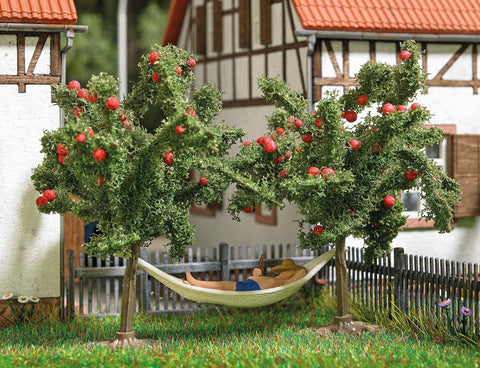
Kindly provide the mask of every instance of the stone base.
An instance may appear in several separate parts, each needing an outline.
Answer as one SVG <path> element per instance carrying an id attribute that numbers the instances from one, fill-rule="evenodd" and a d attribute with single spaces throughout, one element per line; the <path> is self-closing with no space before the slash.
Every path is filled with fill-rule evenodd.
<path id="1" fill-rule="evenodd" d="M 40 301 L 34 305 L 34 311 L 31 319 L 26 322 L 40 323 L 52 320 L 56 320 L 60 319 L 60 298 L 40 298 Z M 0 300 L 0 326 L 5 326 L 14 325 L 15 323 L 13 316 L 12 316 L 9 304 L 7 300 Z M 13 299 L 13 305 L 15 309 L 17 314 L 19 314 L 21 309 L 21 304 L 18 303 L 16 299 Z M 26 308 L 27 311 L 30 310 L 30 303 L 27 303 Z"/>
<path id="2" fill-rule="evenodd" d="M 361 322 L 356 321 L 352 321 L 352 316 L 349 314 L 344 316 L 338 317 L 334 317 L 334 321 L 328 325 L 322 326 L 316 326 L 312 328 L 315 332 L 321 335 L 328 335 L 333 333 L 346 334 L 372 333 L 378 332 L 382 330 L 380 326 L 372 325 L 367 325 Z"/>

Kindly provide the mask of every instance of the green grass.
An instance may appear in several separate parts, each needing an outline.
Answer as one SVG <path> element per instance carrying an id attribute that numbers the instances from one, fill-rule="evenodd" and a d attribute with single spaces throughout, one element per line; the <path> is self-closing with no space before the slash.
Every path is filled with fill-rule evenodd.
<path id="1" fill-rule="evenodd" d="M 394 331 L 351 336 L 332 335 L 327 337 L 320 337 L 306 327 L 325 324 L 331 321 L 335 313 L 330 303 L 306 305 L 287 303 L 271 307 L 251 310 L 223 309 L 206 311 L 185 315 L 163 315 L 156 317 L 141 314 L 136 316 L 134 327 L 138 339 L 151 339 L 151 344 L 137 349 L 117 349 L 103 348 L 91 342 L 112 339 L 119 323 L 118 318 L 78 320 L 66 323 L 29 324 L 0 329 L 0 367 L 146 367 L 385 367 L 479 367 L 480 353 L 473 345 L 454 343 L 440 343 L 434 339 L 424 338 Z"/>

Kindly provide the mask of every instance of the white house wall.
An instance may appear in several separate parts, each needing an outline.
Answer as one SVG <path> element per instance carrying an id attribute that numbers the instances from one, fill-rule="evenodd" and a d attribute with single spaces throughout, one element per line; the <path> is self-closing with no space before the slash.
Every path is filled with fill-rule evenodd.
<path id="1" fill-rule="evenodd" d="M 60 216 L 39 214 L 35 202 L 38 195 L 31 182 L 32 169 L 41 163 L 43 156 L 40 152 L 41 147 L 40 140 L 44 130 L 53 130 L 59 127 L 59 109 L 51 103 L 50 85 L 28 85 L 25 93 L 18 93 L 18 85 L 0 85 L 0 125 L 2 133 L 0 137 L 0 186 L 2 195 L 0 197 L 0 231 L 0 294 L 10 292 L 16 295 L 22 295 L 42 297 L 60 297 Z M 16 75 L 17 55 L 16 37 L 9 35 L 0 35 L 0 74 Z M 49 74 L 50 68 L 49 46 L 47 45 L 38 61 L 34 74 Z M 26 38 L 26 68 L 34 51 L 37 39 Z"/>

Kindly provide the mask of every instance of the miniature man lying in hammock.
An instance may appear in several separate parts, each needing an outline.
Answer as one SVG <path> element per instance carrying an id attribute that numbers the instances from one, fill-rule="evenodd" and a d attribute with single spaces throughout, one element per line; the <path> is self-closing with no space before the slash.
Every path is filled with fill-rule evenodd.
<path id="1" fill-rule="evenodd" d="M 205 288 L 232 291 L 247 291 L 260 290 L 278 287 L 291 283 L 304 277 L 307 273 L 305 267 L 294 264 L 296 263 L 291 259 L 285 259 L 281 265 L 273 267 L 272 271 L 280 274 L 276 277 L 262 276 L 263 264 L 263 255 L 261 256 L 258 267 L 253 269 L 253 275 L 246 280 L 237 282 L 231 281 L 204 281 L 195 279 L 189 271 L 185 271 L 187 280 L 183 282 L 189 285 Z"/>

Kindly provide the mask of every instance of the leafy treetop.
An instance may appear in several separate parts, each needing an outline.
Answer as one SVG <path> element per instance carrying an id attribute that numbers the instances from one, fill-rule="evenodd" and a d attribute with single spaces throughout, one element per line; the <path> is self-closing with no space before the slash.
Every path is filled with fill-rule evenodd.
<path id="1" fill-rule="evenodd" d="M 80 88 L 79 82 L 72 81 L 67 85 L 55 85 L 52 89 L 56 103 L 64 110 L 66 125 L 56 130 L 45 132 L 42 141 L 44 160 L 34 171 L 32 178 L 36 189 L 43 194 L 37 201 L 40 212 L 64 214 L 69 211 L 87 222 L 99 221 L 100 234 L 94 236 L 86 246 L 86 252 L 129 256 L 133 244 L 148 245 L 151 240 L 163 234 L 171 241 L 170 254 L 176 258 L 183 257 L 185 246 L 192 244 L 194 231 L 188 221 L 189 211 L 193 202 L 209 202 L 219 199 L 231 181 L 230 161 L 225 157 L 228 150 L 244 133 L 239 130 L 213 121 L 222 108 L 221 94 L 214 84 L 209 83 L 192 92 L 196 60 L 190 53 L 172 46 L 160 47 L 155 45 L 149 55 L 144 55 L 139 64 L 139 80 L 129 95 L 121 103 L 118 98 L 118 80 L 106 74 L 92 76 L 85 89 Z M 152 135 L 138 124 L 153 105 L 158 105 L 164 117 Z M 198 181 L 189 180 L 191 170 L 198 170 L 202 178 Z"/>
<path id="2" fill-rule="evenodd" d="M 269 131 L 255 142 L 244 145 L 235 160 L 235 169 L 257 183 L 260 189 L 255 192 L 238 185 L 228 209 L 234 217 L 244 208 L 265 202 L 265 195 L 280 202 L 287 200 L 295 204 L 303 217 L 300 221 L 299 238 L 303 247 L 315 249 L 350 235 L 363 238 L 366 246 L 365 260 L 370 261 L 387 250 L 406 219 L 400 191 L 418 187 L 426 204 L 418 216 L 434 221 L 434 225 L 441 233 L 450 231 L 454 205 L 460 198 L 459 185 L 425 155 L 423 148 L 443 140 L 442 129 L 425 127 L 431 115 L 425 107 L 411 102 L 424 87 L 426 77 L 419 65 L 420 52 L 413 40 L 401 44 L 401 63 L 395 66 L 370 62 L 364 64 L 357 76 L 359 85 L 340 96 L 332 93 L 317 103 L 313 113 L 306 112 L 307 104 L 302 95 L 291 90 L 286 83 L 275 78 L 259 77 L 259 85 L 267 99 L 275 104 L 276 109 L 268 118 Z M 362 112 L 364 117 L 360 120 L 357 114 Z M 267 199 L 268 206 L 276 205 Z"/>

